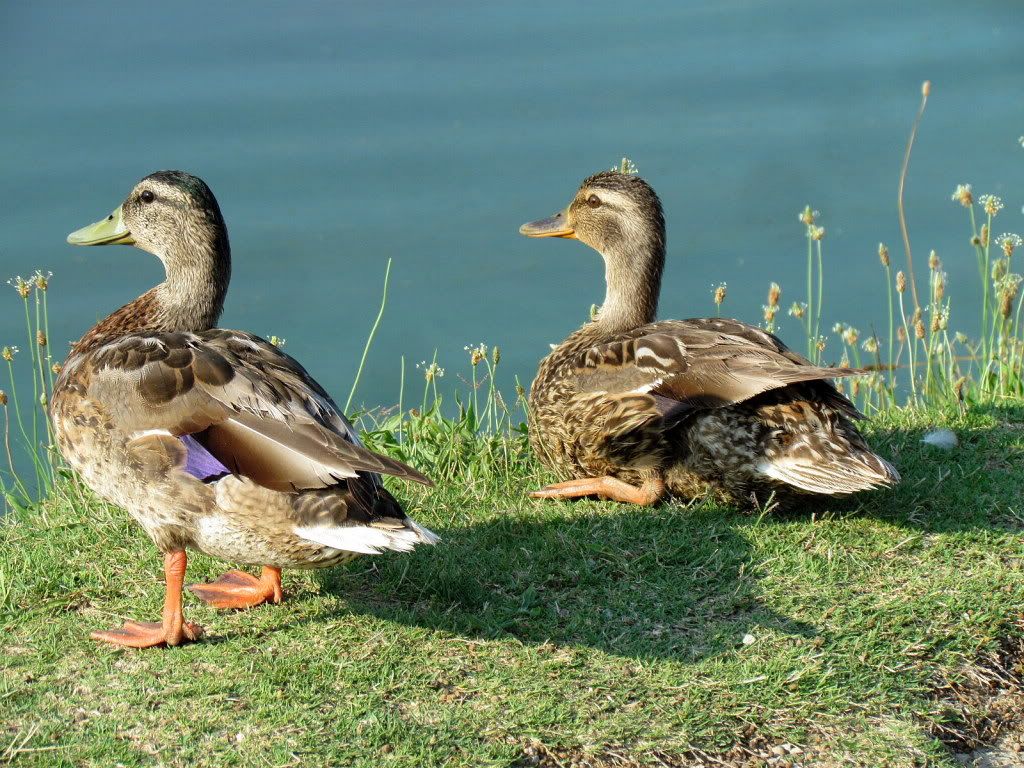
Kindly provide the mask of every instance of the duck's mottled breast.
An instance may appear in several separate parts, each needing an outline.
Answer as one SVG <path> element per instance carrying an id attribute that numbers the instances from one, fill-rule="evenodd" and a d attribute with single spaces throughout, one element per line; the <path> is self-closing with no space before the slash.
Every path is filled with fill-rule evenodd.
<path id="1" fill-rule="evenodd" d="M 573 377 L 586 351 L 605 340 L 596 323 L 590 322 L 574 332 L 542 359 L 535 377 L 531 385 L 530 398 L 531 407 L 535 408 L 542 403 L 556 402 L 576 393 L 577 389 L 573 384 Z"/>

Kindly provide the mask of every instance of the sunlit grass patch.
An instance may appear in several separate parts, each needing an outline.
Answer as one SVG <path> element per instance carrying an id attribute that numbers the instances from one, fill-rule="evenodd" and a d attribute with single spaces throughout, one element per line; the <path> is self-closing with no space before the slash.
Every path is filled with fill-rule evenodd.
<path id="1" fill-rule="evenodd" d="M 442 535 L 441 544 L 401 556 L 384 555 L 321 572 L 286 571 L 284 604 L 242 612 L 217 612 L 187 597 L 187 616 L 208 628 L 206 642 L 164 652 L 124 652 L 95 646 L 87 633 L 129 617 L 158 615 L 161 597 L 159 559 L 146 536 L 124 513 L 59 480 L 56 494 L 28 509 L 13 511 L 0 526 L 0 632 L 4 636 L 0 725 L 20 765 L 190 763 L 215 765 L 298 764 L 429 766 L 528 765 L 529 754 L 567 755 L 599 765 L 676 765 L 699 751 L 723 759 L 736 744 L 767 751 L 788 743 L 811 764 L 953 765 L 935 734 L 955 730 L 965 713 L 947 706 L 931 692 L 1015 630 L 1024 599 L 1023 408 L 980 407 L 967 412 L 918 408 L 879 414 L 866 424 L 871 441 L 900 465 L 906 481 L 896 489 L 803 510 L 752 516 L 709 501 L 644 509 L 602 502 L 545 502 L 525 498 L 540 471 L 518 436 L 471 435 L 469 426 L 431 431 L 429 416 L 399 445 L 451 474 L 433 490 L 395 482 L 389 485 L 416 518 Z M 954 430 L 961 440 L 954 453 L 925 445 L 920 438 L 937 423 Z M 189 580 L 202 581 L 218 575 L 224 564 L 197 554 L 190 563 Z"/>
<path id="2" fill-rule="evenodd" d="M 788 309 L 802 327 L 808 358 L 865 367 L 869 372 L 842 385 L 870 416 L 863 429 L 874 447 L 898 466 L 904 481 L 896 488 L 782 512 L 748 514 L 705 498 L 647 509 L 587 500 L 570 503 L 530 500 L 524 493 L 550 479 L 528 448 L 526 389 L 504 371 L 500 347 L 478 342 L 402 367 L 399 403 L 353 413 L 368 446 L 407 462 L 436 480 L 432 489 L 384 479 L 411 515 L 441 535 L 441 544 L 404 555 L 385 555 L 318 572 L 286 571 L 284 604 L 220 614 L 187 596 L 186 612 L 210 632 L 202 643 L 163 652 L 126 652 L 93 645 L 88 631 L 160 611 L 159 563 L 152 545 L 127 515 L 95 498 L 55 457 L 45 411 L 59 365 L 51 357 L 47 326 L 48 272 L 13 281 L 25 330 L 1 349 L 10 389 L 0 393 L 7 467 L 1 481 L 11 511 L 0 522 L 0 761 L 24 765 L 170 765 L 539 766 L 745 765 L 756 759 L 790 765 L 953 766 L 939 735 L 965 732 L 986 702 L 955 703 L 936 693 L 1009 638 L 1019 637 L 1024 591 L 1024 424 L 1021 280 L 1011 268 L 1021 238 L 991 233 L 1002 202 L 959 185 L 952 201 L 965 207 L 978 269 L 981 313 L 974 336 L 958 331 L 951 298 L 971 288 L 949 285 L 938 256 L 931 253 L 920 293 L 910 264 L 898 270 L 886 245 L 877 250 L 888 328 L 868 336 L 846 322 L 824 327 L 830 283 L 823 218 L 809 206 L 798 215 L 806 238 L 807 294 Z M 760 317 L 775 332 L 784 306 L 782 285 L 771 283 Z M 189 581 L 210 580 L 224 564 L 198 554 L 190 562 Z M 938 426 L 957 438 L 943 449 L 922 439 Z M 716 313 L 728 312 L 725 282 L 712 292 Z M 386 304 L 387 272 L 382 303 L 367 342 L 368 351 Z M 358 372 L 345 406 L 358 402 Z M 984 738 L 999 736 L 994 719 Z"/>

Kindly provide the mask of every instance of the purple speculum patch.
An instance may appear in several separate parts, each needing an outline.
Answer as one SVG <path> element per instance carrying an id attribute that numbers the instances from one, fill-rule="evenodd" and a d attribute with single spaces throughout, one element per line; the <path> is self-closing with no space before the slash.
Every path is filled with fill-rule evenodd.
<path id="1" fill-rule="evenodd" d="M 191 435 L 184 435 L 180 437 L 187 450 L 187 455 L 185 471 L 204 482 L 218 479 L 232 472 L 216 458 L 195 438 Z"/>

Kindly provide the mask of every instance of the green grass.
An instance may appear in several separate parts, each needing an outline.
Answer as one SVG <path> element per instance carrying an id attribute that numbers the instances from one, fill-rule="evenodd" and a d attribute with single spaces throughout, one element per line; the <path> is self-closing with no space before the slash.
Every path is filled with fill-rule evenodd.
<path id="1" fill-rule="evenodd" d="M 188 596 L 186 614 L 210 633 L 201 644 L 163 651 L 123 652 L 90 642 L 88 631 L 159 616 L 163 592 L 159 554 L 126 513 L 97 501 L 70 476 L 53 449 L 45 409 L 59 365 L 52 356 L 47 315 L 49 272 L 10 281 L 20 299 L 24 352 L 3 339 L 0 362 L 9 391 L 0 390 L 0 494 L 10 513 L 0 521 L 0 761 L 19 765 L 408 766 L 517 766 L 626 768 L 641 765 L 758 765 L 785 743 L 803 749 L 772 765 L 954 766 L 950 751 L 932 734 L 994 735 L 1005 716 L 988 715 L 972 665 L 1024 633 L 1024 404 L 1024 280 L 1013 272 L 1017 235 L 994 235 L 1001 202 L 959 186 L 952 197 L 964 208 L 979 276 L 976 286 L 950 286 L 934 253 L 919 293 L 906 239 L 904 272 L 879 245 L 880 297 L 890 320 L 881 334 L 867 337 L 846 323 L 822 326 L 827 299 L 820 214 L 808 207 L 799 217 L 806 230 L 806 294 L 780 318 L 782 288 L 772 283 L 763 315 L 765 328 L 798 322 L 811 359 L 865 365 L 871 373 L 839 383 L 870 415 L 869 438 L 904 474 L 898 489 L 785 513 L 746 514 L 708 502 L 644 509 L 599 502 L 528 501 L 523 492 L 550 480 L 527 449 L 522 385 L 514 402 L 504 401 L 497 383 L 501 353 L 482 344 L 469 351 L 469 386 L 443 407 L 438 360 L 421 363 L 424 384 L 406 389 L 405 360 L 398 408 L 361 414 L 368 444 L 416 466 L 438 482 L 434 489 L 391 485 L 415 517 L 445 537 L 436 548 L 359 560 L 342 569 L 286 573 L 286 603 L 238 613 L 217 613 Z M 968 337 L 949 297 L 981 290 L 981 314 Z M 939 425 L 955 429 L 961 445 L 949 453 L 920 443 L 924 432 Z M 189 581 L 212 580 L 226 565 L 196 554 L 190 561 Z M 31 460 L 30 475 L 16 472 L 21 451 Z M 367 341 L 367 351 L 386 304 L 387 273 L 382 304 Z M 724 282 L 714 293 L 717 315 L 726 296 Z M 949 691 L 974 692 L 952 702 Z"/>
<path id="2" fill-rule="evenodd" d="M 187 616 L 208 628 L 205 642 L 166 651 L 126 652 L 93 644 L 87 632 L 132 619 L 156 619 L 162 600 L 160 557 L 142 531 L 122 512 L 84 496 L 67 480 L 42 504 L 12 511 L 0 525 L 0 759 L 26 766 L 84 765 L 353 766 L 678 765 L 696 750 L 722 755 L 734 744 L 799 744 L 811 765 L 955 765 L 944 746 L 928 734 L 951 717 L 930 691 L 1020 627 L 1024 593 L 1024 406 L 958 412 L 892 411 L 867 425 L 871 440 L 902 470 L 904 483 L 892 491 L 798 512 L 748 515 L 709 503 L 643 509 L 600 502 L 562 503 L 524 499 L 523 491 L 545 480 L 518 436 L 474 438 L 465 431 L 420 428 L 403 446 L 446 479 L 433 489 L 393 485 L 414 516 L 444 536 L 442 544 L 407 555 L 387 555 L 320 572 L 286 572 L 284 605 L 220 614 L 187 596 Z M 948 453 L 920 443 L 923 432 L 941 423 L 959 434 L 960 447 Z M 189 580 L 212 579 L 225 564 L 197 555 L 190 560 Z M 475 458 L 442 464 L 456 443 Z"/>

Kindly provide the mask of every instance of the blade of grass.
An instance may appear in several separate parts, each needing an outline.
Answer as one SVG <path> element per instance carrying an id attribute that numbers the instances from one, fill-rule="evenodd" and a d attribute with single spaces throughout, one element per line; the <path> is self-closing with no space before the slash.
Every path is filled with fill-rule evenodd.
<path id="1" fill-rule="evenodd" d="M 382 319 L 386 305 L 392 259 L 389 258 L 386 265 L 382 295 L 380 307 L 367 339 L 351 389 L 343 410 L 348 413 L 362 374 L 368 354 Z"/>

